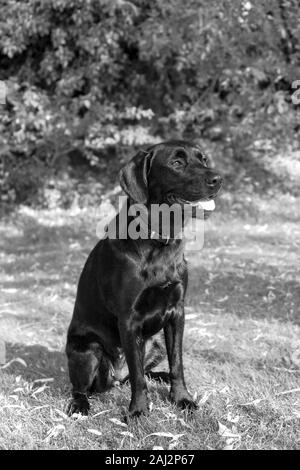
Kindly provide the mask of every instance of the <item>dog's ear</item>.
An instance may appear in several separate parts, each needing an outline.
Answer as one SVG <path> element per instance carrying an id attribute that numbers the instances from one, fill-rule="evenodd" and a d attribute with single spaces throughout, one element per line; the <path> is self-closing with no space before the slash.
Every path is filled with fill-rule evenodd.
<path id="1" fill-rule="evenodd" d="M 146 203 L 148 199 L 148 182 L 147 178 L 151 168 L 153 157 L 153 152 L 149 152 L 141 150 L 120 170 L 119 176 L 120 180 L 120 184 L 125 193 L 134 201 L 138 203 Z"/>

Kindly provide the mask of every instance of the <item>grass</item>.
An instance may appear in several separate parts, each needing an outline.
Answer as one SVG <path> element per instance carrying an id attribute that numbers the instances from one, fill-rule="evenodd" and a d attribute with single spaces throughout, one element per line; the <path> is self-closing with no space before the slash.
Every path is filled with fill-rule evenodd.
<path id="1" fill-rule="evenodd" d="M 181 449 L 300 449 L 300 314 L 300 278 L 297 254 L 300 245 L 299 200 L 287 195 L 261 198 L 254 193 L 241 195 L 237 192 L 233 195 L 224 193 L 216 212 L 206 224 L 205 246 L 202 252 L 189 255 L 190 275 L 184 348 L 186 379 L 190 390 L 197 398 L 200 408 L 191 416 L 178 410 L 168 402 L 168 386 L 151 381 L 149 385 L 152 407 L 150 414 L 127 425 L 122 421 L 130 400 L 130 388 L 126 385 L 91 399 L 91 413 L 87 419 L 68 419 L 63 412 L 70 393 L 64 349 L 66 330 L 71 316 L 78 276 L 87 255 L 95 242 L 96 215 L 91 211 L 39 211 L 23 207 L 0 222 L 0 283 L 1 287 L 0 310 L 0 331 L 6 342 L 6 365 L 1 369 L 0 406 L 0 449 L 151 449 L 155 447 Z"/>

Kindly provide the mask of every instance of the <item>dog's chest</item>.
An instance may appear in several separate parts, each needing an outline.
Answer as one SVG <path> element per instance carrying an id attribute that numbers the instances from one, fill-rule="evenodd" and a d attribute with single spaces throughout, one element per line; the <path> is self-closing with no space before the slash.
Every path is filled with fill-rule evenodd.
<path id="1" fill-rule="evenodd" d="M 134 307 L 135 314 L 132 319 L 135 325 L 142 333 L 145 337 L 153 335 L 163 328 L 166 323 L 171 316 L 176 314 L 183 304 L 184 295 L 183 274 L 186 267 L 183 258 L 179 259 L 174 257 L 170 260 L 167 256 L 158 256 L 152 252 L 141 266 L 141 276 L 144 281 L 144 288 L 138 296 L 135 302 Z"/>
<path id="2" fill-rule="evenodd" d="M 179 256 L 174 254 L 170 255 L 170 252 L 167 248 L 163 250 L 159 249 L 154 249 L 145 255 L 140 266 L 140 275 L 146 285 L 160 284 L 159 285 L 168 283 L 177 282 L 182 279 L 182 275 L 186 265 L 182 255 L 179 252 Z"/>

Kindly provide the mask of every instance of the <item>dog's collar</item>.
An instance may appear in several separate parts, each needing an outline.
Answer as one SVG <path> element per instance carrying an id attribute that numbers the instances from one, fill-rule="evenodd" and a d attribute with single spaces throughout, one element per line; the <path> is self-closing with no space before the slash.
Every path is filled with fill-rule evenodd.
<path id="1" fill-rule="evenodd" d="M 151 231 L 150 238 L 152 240 L 154 240 L 166 245 L 170 244 L 168 243 L 170 242 L 176 240 L 169 237 L 162 237 L 159 233 L 155 231 Z"/>
<path id="2" fill-rule="evenodd" d="M 172 238 L 163 234 L 158 231 L 154 230 L 149 224 L 149 213 L 147 209 L 143 212 L 143 210 L 139 215 L 140 221 L 141 219 L 140 228 L 140 232 L 144 236 L 140 238 L 146 239 L 150 239 L 156 241 L 165 245 L 167 245 L 172 242 L 182 239 L 183 234 L 181 230 L 181 232 L 177 234 L 179 236 Z"/>

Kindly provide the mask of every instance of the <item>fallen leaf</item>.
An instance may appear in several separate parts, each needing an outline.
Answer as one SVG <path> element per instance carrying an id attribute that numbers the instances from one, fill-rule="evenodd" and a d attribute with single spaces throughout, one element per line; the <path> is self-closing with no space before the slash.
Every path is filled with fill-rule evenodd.
<path id="1" fill-rule="evenodd" d="M 236 433 L 234 433 L 228 428 L 224 425 L 218 421 L 219 426 L 218 433 L 221 437 L 230 438 L 240 438 L 240 435 Z"/>
<path id="2" fill-rule="evenodd" d="M 109 410 L 104 410 L 93 415 L 92 418 L 94 418 L 108 412 L 113 411 L 113 409 L 107 409 Z"/>
<path id="3" fill-rule="evenodd" d="M 58 409 L 55 409 L 55 412 L 60 416 L 65 419 L 68 419 L 68 415 L 67 415 L 62 411 Z"/>
<path id="4" fill-rule="evenodd" d="M 215 300 L 220 303 L 223 302 L 227 301 L 229 297 L 227 295 L 222 298 L 220 299 Z"/>
<path id="5" fill-rule="evenodd" d="M 45 391 L 45 389 L 49 388 L 49 387 L 45 385 L 41 385 L 43 386 L 37 388 L 32 394 L 31 396 L 35 398 L 37 394 L 39 394 Z"/>
<path id="6" fill-rule="evenodd" d="M 9 362 L 4 365 L 0 367 L 2 369 L 4 369 L 8 367 L 15 362 L 18 362 L 19 363 L 25 367 L 27 367 L 27 365 L 25 361 L 21 358 L 16 358 L 9 361 Z"/>
<path id="7" fill-rule="evenodd" d="M 145 436 L 144 440 L 145 439 L 151 436 L 165 437 L 170 438 L 173 440 L 171 441 L 176 441 L 181 437 L 185 435 L 184 433 L 180 434 L 175 434 L 175 435 L 171 433 L 162 432 L 158 432 L 156 433 L 152 433 L 146 436 Z"/>
<path id="8" fill-rule="evenodd" d="M 127 424 L 123 422 L 122 423 L 119 419 L 115 418 L 110 418 L 109 420 L 113 423 L 119 426 L 126 427 L 127 427 Z"/>
<path id="9" fill-rule="evenodd" d="M 227 415 L 227 421 L 231 422 L 232 423 L 236 423 L 239 421 L 240 417 L 237 415 L 235 416 L 229 411 Z"/>
<path id="10" fill-rule="evenodd" d="M 88 432 L 95 435 L 100 436 L 102 436 L 102 432 L 101 432 L 96 429 L 87 429 Z"/>
<path id="11" fill-rule="evenodd" d="M 211 391 L 205 391 L 203 397 L 199 400 L 198 404 L 201 405 L 205 404 L 208 400 L 212 393 Z"/>
<path id="12" fill-rule="evenodd" d="M 124 431 L 120 432 L 121 435 L 129 437 L 134 438 L 134 435 L 131 433 L 127 431 Z"/>
<path id="13" fill-rule="evenodd" d="M 234 443 L 230 443 L 232 444 L 228 444 L 223 447 L 222 450 L 233 450 L 234 448 Z"/>
<path id="14" fill-rule="evenodd" d="M 220 393 L 224 394 L 228 394 L 226 393 L 230 392 L 229 386 L 227 385 L 225 385 L 220 391 Z"/>
<path id="15" fill-rule="evenodd" d="M 260 402 L 266 399 L 267 398 L 259 398 L 261 399 L 256 399 L 252 401 L 247 402 L 242 404 L 239 405 L 241 406 L 246 406 L 259 404 Z"/>
<path id="16" fill-rule="evenodd" d="M 46 442 L 48 442 L 52 439 L 50 438 L 55 438 L 61 433 L 65 430 L 65 426 L 60 424 L 55 426 L 54 426 L 48 433 L 45 439 L 43 440 Z"/>
<path id="17" fill-rule="evenodd" d="M 32 382 L 35 383 L 41 383 L 52 382 L 55 380 L 52 378 L 44 378 L 40 379 L 36 379 Z"/>

